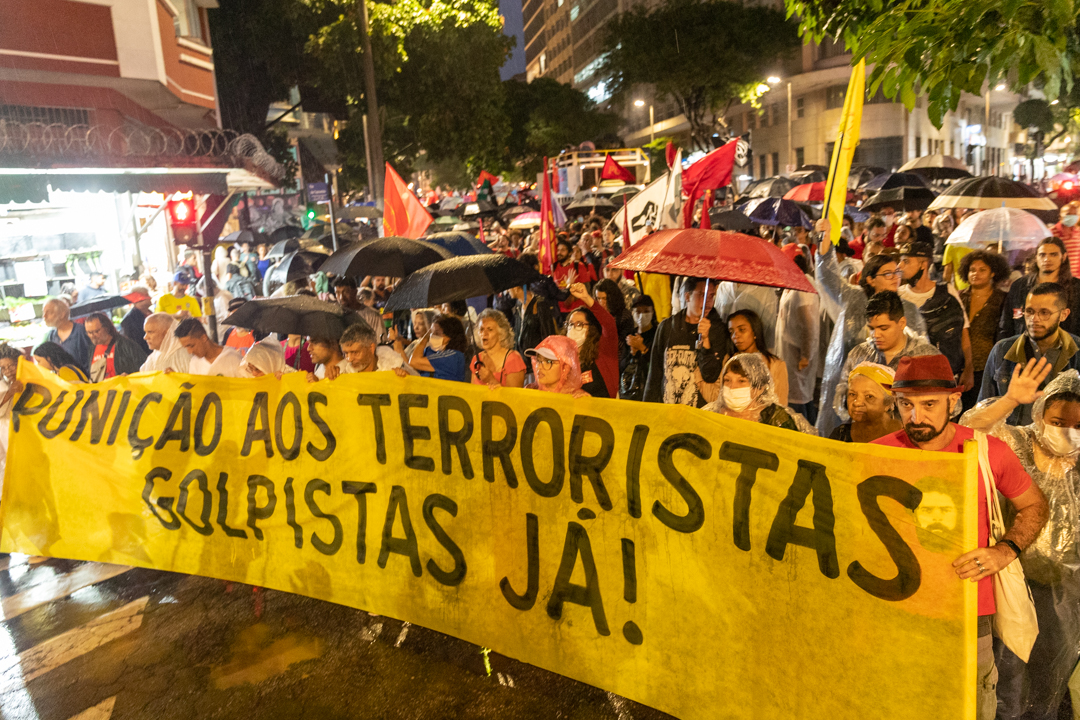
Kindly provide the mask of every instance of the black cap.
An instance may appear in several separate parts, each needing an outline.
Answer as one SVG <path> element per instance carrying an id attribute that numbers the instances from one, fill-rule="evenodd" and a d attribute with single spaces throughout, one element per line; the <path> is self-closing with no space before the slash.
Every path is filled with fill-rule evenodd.
<path id="1" fill-rule="evenodd" d="M 933 259 L 933 247 L 930 243 L 919 241 L 912 241 L 899 246 L 899 256 L 919 257 Z"/>

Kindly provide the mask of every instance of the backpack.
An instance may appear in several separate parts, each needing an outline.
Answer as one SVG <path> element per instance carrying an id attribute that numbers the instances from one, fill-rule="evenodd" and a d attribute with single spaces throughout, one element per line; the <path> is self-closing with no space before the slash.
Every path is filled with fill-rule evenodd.
<path id="1" fill-rule="evenodd" d="M 928 339 L 948 360 L 955 375 L 963 373 L 965 363 L 962 345 L 962 337 L 964 325 L 964 311 L 959 301 L 949 293 L 946 284 L 937 284 L 934 295 L 926 301 L 920 310 L 926 324 Z"/>

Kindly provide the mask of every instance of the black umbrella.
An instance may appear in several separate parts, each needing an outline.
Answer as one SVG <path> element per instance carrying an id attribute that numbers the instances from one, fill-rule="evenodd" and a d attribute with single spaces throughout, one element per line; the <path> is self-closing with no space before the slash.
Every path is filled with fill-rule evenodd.
<path id="1" fill-rule="evenodd" d="M 774 197 L 781 198 L 797 184 L 789 178 L 779 177 L 766 178 L 755 182 L 748 186 L 744 194 L 745 198 L 759 198 Z"/>
<path id="2" fill-rule="evenodd" d="M 938 153 L 917 158 L 901 166 L 900 171 L 915 173 L 932 180 L 967 178 L 972 176 L 961 159 Z"/>
<path id="3" fill-rule="evenodd" d="M 259 298 L 246 302 L 222 321 L 226 324 L 268 334 L 275 333 L 282 335 L 302 335 L 324 339 L 337 340 L 348 326 L 367 323 L 358 313 L 344 309 L 335 303 L 329 303 L 310 296 L 298 295 L 275 298 Z"/>
<path id="4" fill-rule="evenodd" d="M 713 229 L 732 232 L 751 233 L 755 231 L 754 225 L 750 219 L 743 213 L 737 210 L 710 210 L 710 220 Z"/>
<path id="5" fill-rule="evenodd" d="M 926 180 L 918 174 L 905 172 L 898 172 L 894 173 L 887 173 L 876 176 L 859 187 L 859 191 L 872 192 L 894 189 L 902 187 L 928 187 Z"/>
<path id="6" fill-rule="evenodd" d="M 282 258 L 278 262 L 267 269 L 263 280 L 264 294 L 269 295 L 275 289 L 286 283 L 297 279 L 306 278 L 318 271 L 328 258 L 323 254 L 304 251 L 299 251 L 288 254 Z"/>
<path id="7" fill-rule="evenodd" d="M 533 209 L 526 205 L 513 205 L 501 211 L 500 216 L 504 221 L 509 221 L 521 214 L 534 211 Z"/>
<path id="8" fill-rule="evenodd" d="M 531 267 L 501 254 L 488 254 L 457 257 L 427 266 L 409 275 L 389 297 L 385 309 L 390 311 L 429 307 L 442 303 L 489 295 L 517 286 L 526 285 L 540 280 L 541 276 Z"/>
<path id="9" fill-rule="evenodd" d="M 805 167 L 791 174 L 790 178 L 794 183 L 795 186 L 820 182 L 825 182 L 827 179 L 827 169 L 822 170 L 814 169 L 811 167 L 803 166 Z"/>
<path id="10" fill-rule="evenodd" d="M 483 254 L 489 254 L 494 252 L 473 235 L 458 231 L 434 233 L 426 236 L 424 241 L 446 249 L 452 256 L 459 256 Z"/>
<path id="11" fill-rule="evenodd" d="M 889 173 L 885 168 L 867 165 L 852 165 L 849 175 L 848 182 L 848 190 L 855 191 L 867 182 L 880 175 Z"/>
<path id="12" fill-rule="evenodd" d="M 605 198 L 594 196 L 590 196 L 573 202 L 565 209 L 567 215 L 586 215 L 593 211 L 599 214 L 612 214 L 616 210 L 617 206 L 613 203 Z"/>
<path id="13" fill-rule="evenodd" d="M 270 248 L 266 256 L 268 259 L 281 258 L 290 253 L 299 251 L 301 249 L 299 239 L 293 238 L 291 239 L 283 240 L 276 243 Z"/>
<path id="14" fill-rule="evenodd" d="M 862 210 L 870 212 L 887 207 L 891 207 L 898 211 L 923 210 L 929 207 L 937 195 L 927 187 L 915 187 L 905 186 L 881 190 L 861 206 Z"/>
<path id="15" fill-rule="evenodd" d="M 285 225 L 280 227 L 269 233 L 269 238 L 270 242 L 275 243 L 286 240 L 303 237 L 305 231 L 301 227 L 289 225 Z"/>
<path id="16" fill-rule="evenodd" d="M 491 202 L 484 200 L 480 200 L 464 205 L 463 217 L 474 217 L 488 215 L 494 215 L 497 210 L 496 206 Z"/>
<path id="17" fill-rule="evenodd" d="M 113 295 L 106 295 L 81 303 L 71 306 L 69 315 L 71 318 L 82 317 L 95 312 L 111 310 L 112 309 L 125 306 L 133 302 L 123 296 Z"/>
<path id="18" fill-rule="evenodd" d="M 254 246 L 261 244 L 270 244 L 271 241 L 262 233 L 255 230 L 242 230 L 231 233 L 224 237 L 219 242 L 239 244 L 247 242 Z"/>
<path id="19" fill-rule="evenodd" d="M 1000 177 L 976 177 L 958 181 L 943 192 L 933 204 L 933 208 L 952 208 L 991 209 L 1004 206 L 1027 210 L 1039 210 L 1058 211 L 1054 202 L 1026 184 Z"/>
<path id="20" fill-rule="evenodd" d="M 439 246 L 427 242 L 398 237 L 386 237 L 353 244 L 334 253 L 321 268 L 321 271 L 340 276 L 374 276 L 405 277 L 411 273 L 424 267 L 452 257 L 452 253 Z"/>

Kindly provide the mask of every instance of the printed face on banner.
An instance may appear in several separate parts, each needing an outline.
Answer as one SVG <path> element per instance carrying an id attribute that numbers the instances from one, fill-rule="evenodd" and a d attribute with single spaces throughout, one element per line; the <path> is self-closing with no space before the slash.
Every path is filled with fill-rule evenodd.
<path id="1" fill-rule="evenodd" d="M 631 230 L 636 237 L 640 233 L 644 232 L 646 225 L 651 223 L 654 228 L 658 227 L 659 206 L 656 202 L 648 201 L 642 210 L 631 218 Z"/>
<path id="2" fill-rule="evenodd" d="M 974 585 L 957 579 L 950 562 L 975 543 L 975 488 L 975 455 L 923 452 L 830 441 L 682 406 L 603 400 L 371 372 L 309 384 L 302 374 L 244 380 L 173 374 L 133 375 L 90 385 L 72 385 L 23 362 L 17 374 L 27 387 L 13 404 L 0 550 L 141 566 L 231 580 L 315 597 L 416 623 L 614 692 L 685 719 L 795 717 L 803 719 L 963 717 L 968 699 L 968 638 L 974 638 Z"/>

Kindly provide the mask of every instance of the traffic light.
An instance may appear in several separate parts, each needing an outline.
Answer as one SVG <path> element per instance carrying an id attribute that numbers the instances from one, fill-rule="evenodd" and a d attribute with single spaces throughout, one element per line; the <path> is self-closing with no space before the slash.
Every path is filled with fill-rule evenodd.
<path id="1" fill-rule="evenodd" d="M 198 235 L 198 220 L 194 198 L 190 194 L 185 197 L 177 196 L 169 200 L 166 208 L 170 225 L 173 231 L 174 241 L 178 244 L 190 245 L 197 241 Z"/>
<path id="2" fill-rule="evenodd" d="M 316 208 L 314 204 L 307 204 L 306 209 L 305 216 L 308 223 L 314 221 L 318 214 Z"/>

